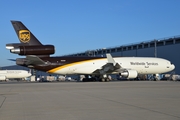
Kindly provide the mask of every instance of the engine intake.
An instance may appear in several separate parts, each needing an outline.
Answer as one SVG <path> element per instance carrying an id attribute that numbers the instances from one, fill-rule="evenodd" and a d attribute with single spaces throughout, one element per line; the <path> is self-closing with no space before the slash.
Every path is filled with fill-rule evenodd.
<path id="1" fill-rule="evenodd" d="M 120 76 L 130 79 L 131 78 L 135 78 L 139 75 L 138 74 L 136 70 L 127 70 L 127 71 L 120 73 Z"/>
<path id="2" fill-rule="evenodd" d="M 52 45 L 33 45 L 29 46 L 20 46 L 16 48 L 11 49 L 10 52 L 15 54 L 24 55 L 48 55 L 56 53 L 55 52 L 54 46 Z"/>

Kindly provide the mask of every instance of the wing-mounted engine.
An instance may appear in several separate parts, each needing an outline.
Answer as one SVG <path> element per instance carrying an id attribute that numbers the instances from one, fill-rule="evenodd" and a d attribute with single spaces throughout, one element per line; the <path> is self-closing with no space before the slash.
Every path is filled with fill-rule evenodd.
<path id="1" fill-rule="evenodd" d="M 56 53 L 55 52 L 54 46 L 52 45 L 32 45 L 28 46 L 19 46 L 15 48 L 11 49 L 10 50 L 11 53 L 22 55 L 48 55 Z"/>
<path id="2" fill-rule="evenodd" d="M 138 75 L 137 71 L 135 70 L 126 70 L 126 71 L 119 73 L 119 75 L 125 78 L 129 78 L 128 79 L 132 78 L 136 78 Z"/>

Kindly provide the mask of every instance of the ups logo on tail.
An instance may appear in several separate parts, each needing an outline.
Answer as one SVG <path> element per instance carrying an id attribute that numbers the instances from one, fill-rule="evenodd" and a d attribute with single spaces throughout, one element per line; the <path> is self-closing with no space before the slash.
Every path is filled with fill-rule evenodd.
<path id="1" fill-rule="evenodd" d="M 30 32 L 27 30 L 20 30 L 19 33 L 19 38 L 21 42 L 26 43 L 30 41 Z"/>

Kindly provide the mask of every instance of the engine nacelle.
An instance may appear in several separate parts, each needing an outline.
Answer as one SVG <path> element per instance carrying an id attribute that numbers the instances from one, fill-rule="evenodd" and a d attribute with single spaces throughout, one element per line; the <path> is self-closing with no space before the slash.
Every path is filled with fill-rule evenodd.
<path id="1" fill-rule="evenodd" d="M 54 46 L 52 45 L 32 45 L 28 46 L 20 46 L 16 48 L 11 49 L 10 52 L 13 53 L 21 55 L 48 55 L 56 53 L 55 52 Z"/>
<path id="2" fill-rule="evenodd" d="M 129 79 L 130 78 L 135 78 L 139 75 L 138 74 L 136 70 L 128 70 L 119 74 L 121 75 L 121 76 Z"/>

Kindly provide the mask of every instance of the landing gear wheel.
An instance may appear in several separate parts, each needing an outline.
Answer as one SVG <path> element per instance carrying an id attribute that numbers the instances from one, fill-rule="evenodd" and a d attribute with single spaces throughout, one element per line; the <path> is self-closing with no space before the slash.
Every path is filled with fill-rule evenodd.
<path id="1" fill-rule="evenodd" d="M 102 77 L 101 82 L 105 82 L 105 78 L 103 78 Z"/>
<path id="2" fill-rule="evenodd" d="M 107 77 L 106 80 L 106 82 L 109 82 L 110 81 Z"/>

